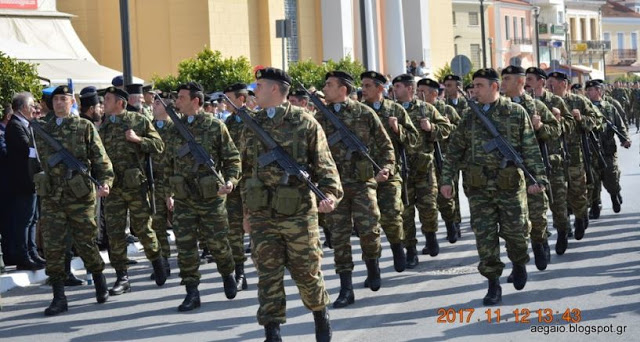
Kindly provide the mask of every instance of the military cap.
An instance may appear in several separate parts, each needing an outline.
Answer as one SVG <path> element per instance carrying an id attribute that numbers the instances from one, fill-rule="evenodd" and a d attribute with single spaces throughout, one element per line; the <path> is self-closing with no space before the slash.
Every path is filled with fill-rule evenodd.
<path id="1" fill-rule="evenodd" d="M 448 74 L 450 75 L 446 75 L 443 79 L 443 82 L 446 81 L 452 80 L 460 83 L 461 79 L 459 76 L 451 74 Z"/>
<path id="2" fill-rule="evenodd" d="M 333 77 L 338 78 L 350 85 L 353 86 L 354 80 L 352 76 L 348 73 L 343 71 L 339 71 L 335 70 L 337 71 L 332 71 L 328 72 L 325 76 L 326 81 L 329 77 Z"/>
<path id="3" fill-rule="evenodd" d="M 71 89 L 67 86 L 65 85 L 61 85 L 57 87 L 56 87 L 51 94 L 51 98 L 52 97 L 56 95 L 73 95 L 73 93 Z"/>
<path id="4" fill-rule="evenodd" d="M 91 93 L 97 93 L 97 88 L 93 86 L 88 86 L 84 88 L 80 91 L 80 96 Z"/>
<path id="5" fill-rule="evenodd" d="M 440 84 L 436 81 L 428 78 L 422 78 L 424 79 L 420 79 L 417 83 L 418 86 L 426 86 L 434 89 L 437 90 L 440 88 Z"/>
<path id="6" fill-rule="evenodd" d="M 370 70 L 365 72 L 360 75 L 360 79 L 363 80 L 366 78 L 372 79 L 373 80 L 377 83 L 381 84 L 385 84 L 387 81 L 387 77 L 380 73 L 375 71 Z"/>
<path id="7" fill-rule="evenodd" d="M 479 78 L 483 78 L 489 80 L 495 81 L 499 80 L 499 78 L 498 74 L 494 69 L 490 68 L 483 68 L 485 69 L 480 69 L 475 72 L 472 77 L 474 79 Z"/>
<path id="8" fill-rule="evenodd" d="M 525 76 L 525 71 L 523 67 L 510 65 L 506 68 L 503 69 L 501 73 L 502 76 L 507 75 L 514 75 Z"/>
<path id="9" fill-rule="evenodd" d="M 547 74 L 541 68 L 533 67 L 529 67 L 528 69 L 527 67 L 525 74 L 533 74 L 543 79 L 547 79 Z"/>
<path id="10" fill-rule="evenodd" d="M 603 83 L 599 81 L 602 81 L 600 80 L 590 80 L 585 83 L 585 89 L 591 88 L 592 87 L 601 88 L 603 87 Z"/>
<path id="11" fill-rule="evenodd" d="M 578 83 L 574 84 L 571 87 L 572 90 L 580 90 L 582 89 L 582 85 Z"/>
<path id="12" fill-rule="evenodd" d="M 294 96 L 300 98 L 309 98 L 308 94 L 303 90 L 301 89 L 294 89 L 296 90 L 292 90 L 289 94 L 289 96 Z"/>
<path id="13" fill-rule="evenodd" d="M 414 82 L 415 80 L 414 76 L 410 74 L 402 74 L 395 77 L 392 82 L 394 84 L 400 82 Z"/>
<path id="14" fill-rule="evenodd" d="M 93 92 L 84 91 L 88 89 L 86 88 L 91 88 L 95 89 L 95 87 L 88 87 L 83 89 L 84 93 L 81 92 L 80 98 L 80 102 L 82 107 L 88 107 L 96 105 L 99 103 L 99 99 L 97 91 L 97 90 Z"/>
<path id="15" fill-rule="evenodd" d="M 178 86 L 177 91 L 183 90 L 187 90 L 191 92 L 203 92 L 203 87 L 197 82 L 192 81 L 185 83 Z"/>
<path id="16" fill-rule="evenodd" d="M 593 79 L 592 81 L 599 83 L 604 85 L 605 84 L 607 83 L 602 79 Z"/>
<path id="17" fill-rule="evenodd" d="M 124 100 L 128 101 L 129 93 L 124 90 L 117 88 L 112 86 L 106 89 L 106 93 L 110 93 L 114 95 L 123 99 Z"/>
<path id="18" fill-rule="evenodd" d="M 119 87 L 124 85 L 124 80 L 123 75 L 119 75 L 119 76 L 114 77 L 111 82 L 112 85 L 118 87 Z"/>
<path id="19" fill-rule="evenodd" d="M 237 92 L 247 93 L 247 85 L 243 83 L 235 83 L 226 87 L 223 91 L 224 93 Z"/>
<path id="20" fill-rule="evenodd" d="M 125 86 L 126 91 L 130 94 L 143 94 L 143 85 L 141 84 L 129 84 Z"/>
<path id="21" fill-rule="evenodd" d="M 284 71 L 277 68 L 270 67 L 262 69 L 256 71 L 255 76 L 257 80 L 261 79 L 265 79 L 280 82 L 288 85 L 292 85 L 292 80 L 290 76 Z"/>
<path id="22" fill-rule="evenodd" d="M 548 77 L 552 77 L 557 79 L 560 80 L 567 80 L 567 76 L 566 74 L 562 72 L 555 71 L 548 74 Z"/>
<path id="23" fill-rule="evenodd" d="M 469 84 L 465 86 L 464 89 L 466 91 L 470 89 L 473 89 L 474 88 L 473 84 Z"/>

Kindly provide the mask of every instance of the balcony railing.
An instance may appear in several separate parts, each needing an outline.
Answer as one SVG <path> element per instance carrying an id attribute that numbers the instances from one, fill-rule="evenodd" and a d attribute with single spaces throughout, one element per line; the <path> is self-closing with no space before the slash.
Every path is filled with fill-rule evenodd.
<path id="1" fill-rule="evenodd" d="M 529 38 L 513 38 L 515 39 L 511 39 L 510 41 L 512 45 L 531 45 L 533 44 L 531 39 Z"/>
<path id="2" fill-rule="evenodd" d="M 589 40 L 591 41 L 571 41 L 570 47 L 572 52 L 576 52 L 580 53 L 581 52 L 589 53 L 594 52 L 600 52 L 604 51 L 607 52 L 611 50 L 611 42 L 609 41 Z"/>
<path id="3" fill-rule="evenodd" d="M 609 60 L 607 62 L 614 65 L 629 65 L 634 63 L 637 59 L 637 54 L 638 56 L 637 50 L 633 49 L 615 49 L 611 51 Z"/>

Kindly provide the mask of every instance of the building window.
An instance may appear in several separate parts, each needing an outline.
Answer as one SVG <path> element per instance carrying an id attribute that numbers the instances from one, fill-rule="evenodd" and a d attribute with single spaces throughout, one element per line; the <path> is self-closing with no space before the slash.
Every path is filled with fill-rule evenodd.
<path id="1" fill-rule="evenodd" d="M 557 14 L 557 24 L 561 25 L 565 23 L 564 16 L 564 12 L 562 11 L 558 11 Z"/>
<path id="2" fill-rule="evenodd" d="M 604 41 L 611 41 L 611 34 L 609 32 L 605 32 L 604 31 L 603 36 Z"/>
<path id="3" fill-rule="evenodd" d="M 521 38 L 523 39 L 527 38 L 526 31 L 525 18 L 520 18 L 521 26 Z"/>
<path id="4" fill-rule="evenodd" d="M 637 50 L 638 48 L 638 36 L 637 32 L 631 32 L 630 36 L 631 40 L 631 47 L 633 50 Z"/>
<path id="5" fill-rule="evenodd" d="M 518 35 L 518 19 L 515 17 L 513 17 L 513 38 L 517 40 L 518 38 L 517 33 Z"/>
<path id="6" fill-rule="evenodd" d="M 285 18 L 291 20 L 291 37 L 287 39 L 286 45 L 287 53 L 287 59 L 288 63 L 297 62 L 299 59 L 298 34 L 297 23 L 298 18 L 297 11 L 297 0 L 286 0 L 284 3 L 285 14 Z"/>
<path id="7" fill-rule="evenodd" d="M 470 44 L 470 54 L 471 58 L 470 58 L 475 68 L 479 68 L 481 64 L 480 61 L 480 44 Z"/>
<path id="8" fill-rule="evenodd" d="M 454 11 L 453 10 L 452 15 L 453 25 L 456 25 L 456 12 Z"/>
<path id="9" fill-rule="evenodd" d="M 508 40 L 510 39 L 510 32 L 509 28 L 510 28 L 509 16 L 505 16 L 505 39 Z"/>
<path id="10" fill-rule="evenodd" d="M 617 33 L 617 49 L 624 49 L 625 44 L 624 43 L 624 33 Z"/>
<path id="11" fill-rule="evenodd" d="M 479 25 L 478 16 L 478 12 L 469 12 L 469 25 L 472 26 L 477 26 Z"/>

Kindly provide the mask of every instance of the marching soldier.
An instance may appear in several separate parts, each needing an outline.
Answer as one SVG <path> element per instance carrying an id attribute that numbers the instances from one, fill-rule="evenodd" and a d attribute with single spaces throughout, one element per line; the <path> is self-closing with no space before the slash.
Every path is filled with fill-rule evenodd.
<path id="1" fill-rule="evenodd" d="M 105 197 L 109 195 L 114 176 L 111 162 L 103 146 L 97 130 L 90 121 L 71 115 L 73 100 L 73 93 L 67 86 L 59 86 L 52 93 L 55 117 L 48 122 L 40 121 L 40 124 L 46 133 L 70 152 L 79 161 L 88 167 L 90 173 L 102 185 L 96 189 L 86 176 L 68 169 L 63 161 L 53 166 L 48 163 L 42 163 L 43 171 L 35 177 L 34 182 L 41 199 L 41 222 L 45 241 L 44 248 L 47 260 L 46 271 L 52 285 L 54 297 L 50 305 L 44 312 L 46 316 L 52 316 L 68 310 L 67 299 L 64 292 L 64 283 L 68 277 L 65 266 L 66 235 L 70 234 L 74 246 L 94 280 L 97 303 L 104 303 L 109 295 L 106 279 L 103 272 L 105 266 L 95 242 L 98 231 L 96 220 L 96 197 Z M 39 133 L 36 137 L 39 157 L 43 160 L 48 160 L 58 152 Z"/>
<path id="2" fill-rule="evenodd" d="M 339 308 L 353 304 L 355 300 L 352 283 L 352 272 L 354 267 L 350 239 L 353 226 L 358 231 L 364 260 L 367 268 L 367 277 L 371 291 L 377 291 L 381 285 L 379 259 L 381 253 L 379 220 L 380 216 L 376 193 L 377 183 L 385 182 L 394 170 L 395 158 L 392 143 L 377 114 L 364 104 L 352 100 L 347 96 L 354 90 L 353 77 L 344 71 L 331 71 L 326 74 L 323 91 L 327 102 L 327 109 L 339 118 L 349 131 L 357 137 L 371 151 L 373 160 L 380 166 L 381 170 L 374 174 L 374 167 L 368 159 L 356 153 L 350 153 L 342 141 L 338 142 L 331 146 L 332 155 L 339 167 L 340 177 L 344 191 L 344 198 L 333 212 L 325 217 L 331 232 L 331 241 L 334 248 L 334 259 L 336 272 L 340 277 L 341 291 L 333 306 Z M 327 135 L 331 137 L 338 130 L 324 116 L 317 114 L 319 121 Z"/>
<path id="3" fill-rule="evenodd" d="M 375 111 L 392 141 L 396 160 L 395 168 L 387 181 L 379 184 L 377 188 L 377 198 L 380 211 L 380 224 L 387 237 L 393 254 L 395 272 L 403 272 L 406 267 L 406 256 L 402 243 L 404 239 L 403 216 L 404 206 L 402 198 L 403 187 L 402 183 L 409 180 L 401 178 L 401 163 L 408 162 L 407 156 L 417 142 L 418 132 L 403 107 L 391 100 L 383 98 L 384 85 L 387 81 L 386 76 L 374 71 L 366 71 L 360 75 L 362 82 L 362 92 L 364 103 Z M 402 165 L 407 169 L 410 165 Z M 369 285 L 365 281 L 365 286 Z"/>
<path id="4" fill-rule="evenodd" d="M 204 241 L 217 263 L 218 271 L 222 277 L 225 295 L 229 299 L 235 298 L 237 291 L 237 284 L 233 274 L 235 265 L 228 239 L 229 226 L 225 204 L 226 196 L 234 190 L 241 176 L 241 168 L 240 155 L 224 123 L 203 111 L 204 95 L 202 87 L 193 81 L 179 86 L 176 106 L 183 115 L 182 122 L 195 138 L 195 142 L 201 145 L 211 156 L 222 173 L 226 184 L 218 184 L 217 178 L 206 165 L 199 164 L 192 154 L 183 152 L 188 142 L 182 135 L 178 134 L 176 123 L 168 138 L 167 157 L 165 168 L 165 176 L 173 197 L 167 197 L 167 206 L 174 209 L 174 230 L 178 252 L 178 265 L 180 269 L 181 285 L 185 285 L 187 294 L 182 304 L 178 307 L 178 311 L 189 311 L 201 306 L 198 288 L 201 276 L 199 269 L 198 239 Z"/>
<path id="5" fill-rule="evenodd" d="M 524 289 L 527 279 L 526 264 L 529 260 L 527 235 L 528 227 L 526 193 L 534 194 L 542 192 L 546 183 L 540 150 L 535 139 L 535 133 L 528 115 L 524 109 L 499 95 L 499 83 L 497 71 L 491 69 L 480 69 L 473 74 L 474 91 L 479 105 L 488 119 L 522 157 L 525 166 L 537 181 L 538 185 L 524 178 L 522 170 L 508 162 L 507 167 L 501 167 L 503 156 L 495 150 L 486 152 L 482 145 L 494 138 L 474 112 L 467 111 L 463 116 L 463 120 L 451 137 L 448 157 L 444 162 L 441 192 L 447 199 L 452 197 L 454 175 L 462 168 L 465 192 L 469 200 L 471 215 L 471 225 L 476 236 L 476 243 L 480 258 L 479 272 L 489 280 L 488 294 L 483 299 L 483 305 L 494 305 L 501 302 L 502 291 L 499 280 L 504 266 L 500 259 L 499 236 L 506 240 L 508 257 L 513 263 L 514 287 L 518 290 Z"/>
<path id="6" fill-rule="evenodd" d="M 445 97 L 446 104 L 451 106 L 455 109 L 457 114 L 460 115 L 468 108 L 467 100 L 460 94 L 459 90 L 462 86 L 462 81 L 460 77 L 456 75 L 449 74 L 444 77 Z"/>
<path id="7" fill-rule="evenodd" d="M 104 203 L 107 221 L 107 231 L 110 247 L 110 261 L 116 272 L 117 280 L 110 292 L 111 296 L 131 292 L 127 269 L 127 245 L 125 231 L 127 214 L 129 210 L 130 226 L 144 247 L 145 256 L 152 262 L 156 285 L 161 286 L 166 282 L 165 267 L 158 244 L 158 239 L 151 225 L 150 201 L 144 171 L 144 155 L 150 153 L 161 153 L 164 148 L 164 143 L 150 121 L 137 113 L 125 110 L 129 93 L 114 87 L 109 87 L 106 91 L 104 106 L 107 117 L 99 130 L 105 149 L 113 162 L 115 177 L 109 199 Z"/>

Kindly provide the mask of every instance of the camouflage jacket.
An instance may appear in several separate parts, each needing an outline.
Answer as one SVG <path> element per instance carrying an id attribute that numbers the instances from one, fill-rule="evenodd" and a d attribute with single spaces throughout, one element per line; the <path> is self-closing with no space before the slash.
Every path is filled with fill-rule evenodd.
<path id="1" fill-rule="evenodd" d="M 581 122 L 576 121 L 574 133 L 568 136 L 567 143 L 569 146 L 569 153 L 572 165 L 577 165 L 583 162 L 583 155 L 581 147 L 581 135 L 590 131 L 599 129 L 601 120 L 601 115 L 598 110 L 596 110 L 588 99 L 583 96 L 567 92 L 567 94 L 562 98 L 570 112 L 574 109 L 578 109 L 581 114 Z"/>
<path id="2" fill-rule="evenodd" d="M 501 169 L 502 155 L 496 150 L 486 152 L 482 146 L 494 138 L 470 108 L 463 115 L 463 120 L 451 136 L 448 154 L 444 161 L 442 176 L 442 184 L 453 185 L 454 176 L 462 169 L 465 181 L 468 181 L 466 173 L 471 166 L 480 166 L 487 180 L 487 188 L 495 189 L 497 172 Z M 522 106 L 512 103 L 507 97 L 500 97 L 495 103 L 491 104 L 488 110 L 484 113 L 495 126 L 500 134 L 506 139 L 521 156 L 528 171 L 542 184 L 547 183 L 541 154 L 529 116 Z M 526 180 L 530 186 L 530 180 Z"/>
<path id="3" fill-rule="evenodd" d="M 71 153 L 74 157 L 87 166 L 91 174 L 100 184 L 112 186 L 114 179 L 114 173 L 111 161 L 103 145 L 97 130 L 93 124 L 88 120 L 73 116 L 68 116 L 58 125 L 55 117 L 47 122 L 43 120 L 39 121 L 45 131 Z M 69 177 L 67 168 L 63 162 L 50 166 L 47 162 L 42 162 L 42 167 L 48 178 L 50 188 L 49 195 L 58 199 L 62 196 L 66 198 L 74 198 L 67 183 Z M 36 133 L 36 142 L 40 159 L 46 161 L 57 152 Z M 95 187 L 85 178 L 85 183 L 91 190 Z"/>
<path id="4" fill-rule="evenodd" d="M 611 93 L 611 97 L 612 97 L 618 101 L 623 107 L 626 112 L 628 112 L 630 108 L 631 100 L 629 89 L 623 88 L 614 88 Z"/>
<path id="5" fill-rule="evenodd" d="M 274 118 L 269 118 L 265 109 L 258 111 L 254 117 L 259 126 L 301 166 L 306 169 L 312 180 L 324 194 L 335 201 L 336 206 L 343 196 L 343 191 L 339 174 L 325 135 L 323 129 L 310 113 L 303 109 L 286 102 L 276 108 Z M 283 169 L 275 162 L 260 167 L 257 159 L 268 151 L 251 130 L 245 127 L 242 133 L 241 155 L 245 166 L 245 185 L 242 190 L 245 199 L 248 191 L 246 185 L 250 179 L 259 180 L 272 196 L 282 183 Z M 302 195 L 302 204 L 300 212 L 316 211 L 312 193 L 304 182 L 295 177 L 289 177 L 287 185 L 297 187 Z"/>
<path id="6" fill-rule="evenodd" d="M 442 142 L 448 138 L 454 127 L 438 110 L 435 106 L 421 100 L 413 99 L 413 100 L 402 105 L 406 107 L 407 112 L 420 133 L 420 136 L 415 147 L 410 155 L 421 153 L 433 154 L 434 150 L 433 142 L 438 141 Z M 427 132 L 421 129 L 420 121 L 424 118 L 428 118 L 432 125 L 432 132 Z"/>
<path id="7" fill-rule="evenodd" d="M 455 130 L 459 124 L 461 120 L 461 118 L 454 107 L 445 103 L 445 101 L 440 100 L 436 100 L 434 105 L 440 114 L 448 120 L 448 122 L 451 126 L 451 131 Z M 444 139 L 441 143 L 441 149 L 445 156 L 448 149 L 448 139 Z"/>
<path id="8" fill-rule="evenodd" d="M 151 122 L 138 113 L 134 112 L 123 111 L 120 115 L 107 115 L 106 119 L 100 127 L 99 132 L 106 151 L 113 163 L 113 167 L 115 175 L 114 188 L 118 188 L 122 187 L 125 170 L 137 168 L 144 173 L 144 155 L 150 153 L 162 153 L 164 149 L 164 144 L 160 136 L 153 126 Z M 143 141 L 139 144 L 127 141 L 125 137 L 125 132 L 131 128 Z M 145 179 L 141 179 L 140 184 L 144 183 Z"/>
<path id="9" fill-rule="evenodd" d="M 343 103 L 328 104 L 327 108 L 336 115 L 353 134 L 356 135 L 369 150 L 369 153 L 375 162 L 382 168 L 386 168 L 393 173 L 396 170 L 395 165 L 396 161 L 392 142 L 377 114 L 369 107 L 359 102 L 348 99 Z M 341 140 L 330 147 L 332 155 L 337 164 L 340 174 L 340 178 L 343 184 L 360 182 L 357 178 L 357 165 L 361 165 L 370 164 L 366 158 L 356 153 L 349 155 L 347 148 Z M 316 116 L 319 122 L 322 126 L 327 136 L 331 137 L 336 131 L 335 127 L 319 112 Z M 369 181 L 373 182 L 374 175 L 372 170 Z"/>
<path id="10" fill-rule="evenodd" d="M 154 181 L 156 188 L 156 193 L 163 198 L 169 197 L 170 193 L 169 189 L 165 187 L 166 177 L 164 167 L 167 162 L 166 159 L 167 154 L 166 150 L 160 153 L 155 153 L 152 155 L 153 167 Z M 168 146 L 169 136 L 174 124 L 169 117 L 167 120 L 161 120 L 161 121 L 154 119 L 152 123 L 165 144 L 165 147 Z"/>
<path id="11" fill-rule="evenodd" d="M 624 123 L 622 118 L 617 109 L 610 103 L 606 101 L 593 101 L 592 103 L 597 107 L 605 118 L 614 125 L 617 130 L 624 136 L 624 140 L 619 141 L 621 142 L 630 141 L 630 139 L 627 128 Z M 617 145 L 615 141 L 615 134 L 612 127 L 605 121 L 603 127 L 605 127 L 604 131 L 599 134 L 601 143 L 603 150 L 606 155 L 612 155 L 616 153 L 617 149 Z"/>
<path id="12" fill-rule="evenodd" d="M 467 99 L 462 96 L 460 96 L 456 99 L 452 99 L 448 98 L 446 100 L 446 104 L 452 106 L 456 111 L 459 116 L 460 116 L 465 112 L 468 107 Z"/>
<path id="13" fill-rule="evenodd" d="M 407 153 L 413 149 L 417 142 L 419 134 L 408 115 L 402 106 L 389 99 L 383 99 L 383 101 L 377 104 L 374 104 L 363 102 L 377 113 L 379 118 L 387 133 L 391 139 L 395 153 L 396 163 L 396 168 L 393 172 L 395 177 L 400 177 L 401 158 L 400 154 L 403 147 Z M 396 117 L 398 121 L 398 133 L 395 133 L 391 128 L 389 124 L 389 117 Z"/>

